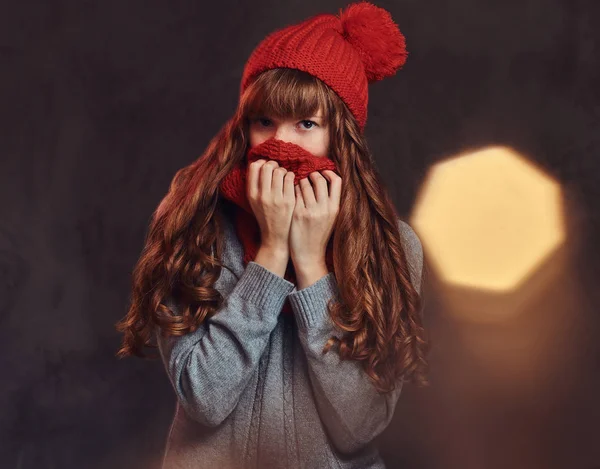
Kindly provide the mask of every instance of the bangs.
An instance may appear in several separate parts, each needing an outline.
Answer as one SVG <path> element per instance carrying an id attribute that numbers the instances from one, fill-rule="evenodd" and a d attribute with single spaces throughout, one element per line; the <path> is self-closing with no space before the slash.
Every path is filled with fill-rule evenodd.
<path id="1" fill-rule="evenodd" d="M 243 115 L 250 118 L 268 115 L 277 118 L 287 118 L 300 119 L 316 115 L 320 109 L 323 113 L 322 117 L 326 123 L 331 113 L 332 106 L 329 88 L 317 78 L 305 72 L 299 70 L 286 68 L 279 68 L 264 71 L 251 83 L 243 97 L 242 108 Z"/>

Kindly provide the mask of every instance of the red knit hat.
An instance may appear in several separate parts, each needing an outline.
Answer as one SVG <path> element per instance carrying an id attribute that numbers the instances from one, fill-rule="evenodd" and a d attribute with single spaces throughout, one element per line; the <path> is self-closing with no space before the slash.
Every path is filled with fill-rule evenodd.
<path id="1" fill-rule="evenodd" d="M 290 68 L 305 71 L 323 81 L 343 100 L 357 121 L 362 132 L 366 123 L 368 96 L 367 84 L 395 74 L 404 64 L 408 55 L 405 44 L 405 38 L 391 17 L 389 12 L 366 1 L 350 4 L 336 16 L 332 14 L 318 14 L 296 25 L 287 26 L 270 34 L 255 48 L 245 66 L 240 89 L 240 95 L 257 75 L 266 70 L 276 68 Z"/>

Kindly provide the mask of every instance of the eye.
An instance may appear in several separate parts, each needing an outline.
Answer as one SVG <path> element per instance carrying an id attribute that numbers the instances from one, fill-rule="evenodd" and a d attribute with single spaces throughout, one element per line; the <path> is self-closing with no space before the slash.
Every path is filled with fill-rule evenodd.
<path id="1" fill-rule="evenodd" d="M 255 122 L 259 123 L 262 126 L 268 126 L 271 122 L 268 118 L 264 117 L 259 117 L 255 119 Z M 265 123 L 266 121 L 266 125 Z"/>
<path id="2" fill-rule="evenodd" d="M 302 120 L 301 123 L 305 123 L 312 124 L 307 128 L 310 129 L 314 126 L 318 126 L 319 125 L 315 122 L 310 120 Z"/>

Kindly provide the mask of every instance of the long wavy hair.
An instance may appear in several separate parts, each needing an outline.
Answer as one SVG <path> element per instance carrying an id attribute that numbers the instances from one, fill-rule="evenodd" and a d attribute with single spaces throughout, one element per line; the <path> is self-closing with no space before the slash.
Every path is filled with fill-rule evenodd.
<path id="1" fill-rule="evenodd" d="M 426 338 L 421 316 L 422 299 L 411 283 L 407 258 L 401 240 L 395 208 L 379 175 L 363 134 L 343 101 L 319 79 L 299 70 L 280 68 L 262 72 L 245 91 L 233 116 L 209 143 L 205 151 L 196 161 L 177 171 L 165 196 L 153 214 L 140 257 L 132 273 L 132 289 L 129 309 L 125 317 L 114 326 L 124 335 L 117 357 L 131 356 L 145 357 L 143 347 L 158 348 L 152 341 L 156 327 L 164 335 L 180 336 L 193 331 L 206 319 L 217 313 L 223 301 L 222 294 L 213 286 L 224 266 L 220 261 L 223 248 L 222 217 L 219 186 L 223 178 L 244 158 L 249 140 L 249 117 L 259 115 L 304 119 L 323 109 L 330 131 L 329 157 L 335 162 L 343 182 L 340 206 L 333 234 L 333 261 L 341 302 L 330 302 L 328 309 L 332 322 L 344 332 L 341 338 L 331 336 L 322 351 L 326 353 L 336 344 L 340 358 L 359 361 L 379 393 L 393 390 L 398 379 L 409 380 L 421 386 L 427 385 L 428 364 L 426 358 L 430 345 Z M 176 315 L 166 304 L 166 298 L 177 298 L 178 310 Z"/>

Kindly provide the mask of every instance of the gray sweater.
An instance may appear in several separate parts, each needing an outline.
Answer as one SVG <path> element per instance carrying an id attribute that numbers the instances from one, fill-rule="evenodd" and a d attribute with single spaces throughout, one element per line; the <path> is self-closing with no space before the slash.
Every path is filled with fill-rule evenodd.
<path id="1" fill-rule="evenodd" d="M 338 293 L 335 274 L 330 272 L 308 287 L 298 290 L 294 284 L 257 263 L 242 264 L 243 250 L 230 217 L 225 215 L 225 245 L 223 261 L 235 274 L 224 268 L 215 286 L 225 298 L 221 309 L 194 332 L 181 337 L 164 338 L 156 333 L 163 363 L 176 396 L 176 408 L 166 443 L 162 468 L 266 469 L 386 468 L 372 440 L 386 428 L 392 418 L 402 387 L 401 381 L 391 393 L 379 395 L 357 361 L 339 360 L 336 347 L 323 356 L 320 352 L 331 334 L 341 338 L 341 331 L 334 327 L 327 313 L 327 301 Z M 420 240 L 408 223 L 398 220 L 407 255 L 412 283 L 420 292 L 423 256 Z M 287 297 L 295 314 L 279 314 Z M 177 306 L 168 301 L 177 315 Z"/>

